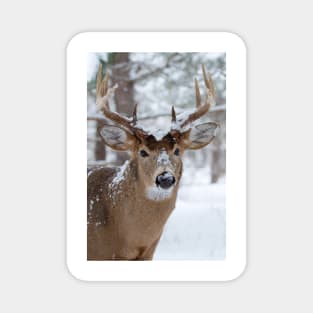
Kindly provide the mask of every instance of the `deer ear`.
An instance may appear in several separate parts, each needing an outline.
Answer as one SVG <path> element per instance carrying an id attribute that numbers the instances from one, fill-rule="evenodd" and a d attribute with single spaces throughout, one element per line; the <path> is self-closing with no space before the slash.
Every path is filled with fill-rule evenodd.
<path id="1" fill-rule="evenodd" d="M 99 128 L 98 127 L 98 132 L 101 137 L 104 141 L 106 145 L 115 150 L 122 151 L 130 150 L 133 148 L 134 144 L 134 137 L 130 133 L 123 129 L 117 126 L 109 125 L 105 124 L 105 125 Z"/>
<path id="2" fill-rule="evenodd" d="M 208 122 L 208 123 L 201 124 L 193 127 L 189 131 L 185 133 L 185 137 L 183 141 L 186 149 L 199 149 L 207 145 L 212 142 L 212 141 L 216 135 L 216 129 L 220 126 L 216 123 L 212 122 Z"/>

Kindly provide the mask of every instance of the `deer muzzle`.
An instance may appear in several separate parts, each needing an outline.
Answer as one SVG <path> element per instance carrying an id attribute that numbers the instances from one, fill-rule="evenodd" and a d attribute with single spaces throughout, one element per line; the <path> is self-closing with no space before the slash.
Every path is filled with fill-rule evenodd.
<path id="1" fill-rule="evenodd" d="M 164 172 L 162 173 L 156 177 L 156 185 L 164 189 L 168 189 L 174 185 L 176 181 L 174 176 L 169 172 Z"/>

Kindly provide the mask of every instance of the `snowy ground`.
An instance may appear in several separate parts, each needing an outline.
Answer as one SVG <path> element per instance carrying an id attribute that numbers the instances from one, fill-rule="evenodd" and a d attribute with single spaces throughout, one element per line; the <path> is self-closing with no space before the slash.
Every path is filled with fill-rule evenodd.
<path id="1" fill-rule="evenodd" d="M 184 185 L 180 187 L 176 204 L 176 208 L 170 217 L 166 225 L 162 236 L 154 256 L 154 260 L 216 260 L 225 258 L 225 222 L 226 218 L 225 211 L 225 183 L 206 185 Z"/>

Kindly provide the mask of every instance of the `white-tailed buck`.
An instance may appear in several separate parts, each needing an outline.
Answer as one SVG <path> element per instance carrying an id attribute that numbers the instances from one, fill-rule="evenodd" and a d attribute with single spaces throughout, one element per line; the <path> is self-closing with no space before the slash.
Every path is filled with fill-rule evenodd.
<path id="1" fill-rule="evenodd" d="M 107 146 L 119 151 L 128 151 L 132 157 L 120 168 L 107 167 L 94 169 L 88 174 L 87 233 L 87 260 L 151 260 L 162 233 L 165 224 L 169 216 L 175 207 L 177 192 L 182 172 L 182 157 L 185 149 L 199 149 L 210 143 L 215 136 L 217 124 L 212 122 L 194 125 L 195 121 L 207 113 L 214 99 L 214 84 L 202 65 L 203 74 L 207 92 L 205 102 L 201 104 L 201 98 L 198 83 L 195 78 L 196 109 L 189 113 L 177 115 L 172 107 L 172 121 L 171 128 L 160 138 L 156 135 L 142 129 L 137 122 L 136 106 L 131 119 L 110 110 L 109 99 L 116 87 L 108 88 L 108 74 L 102 79 L 102 68 L 100 64 L 97 79 L 97 105 L 109 122 L 97 130 Z"/>

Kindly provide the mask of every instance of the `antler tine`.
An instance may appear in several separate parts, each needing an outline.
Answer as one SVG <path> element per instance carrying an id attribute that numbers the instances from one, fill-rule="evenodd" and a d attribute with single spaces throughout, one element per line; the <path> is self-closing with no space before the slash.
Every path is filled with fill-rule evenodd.
<path id="1" fill-rule="evenodd" d="M 99 109 L 99 110 L 103 111 L 103 108 L 107 107 L 108 108 L 109 108 L 109 104 L 108 100 L 109 94 L 108 84 L 109 76 L 107 72 L 104 78 L 103 77 L 103 67 L 101 62 L 99 66 L 97 74 L 96 95 L 96 103 Z"/>
<path id="2" fill-rule="evenodd" d="M 97 74 L 96 94 L 96 103 L 98 106 L 100 110 L 101 110 L 103 106 L 109 107 L 108 98 L 108 85 L 109 75 L 107 72 L 103 80 L 102 63 L 100 63 Z"/>
<path id="3" fill-rule="evenodd" d="M 102 78 L 102 64 L 100 63 L 99 65 L 97 74 L 96 79 L 96 93 L 97 99 L 99 95 L 100 97 L 101 91 L 100 93 Z"/>
<path id="4" fill-rule="evenodd" d="M 133 132 L 133 128 L 132 124 L 136 123 L 137 119 L 136 106 L 135 107 L 133 116 L 133 120 L 127 119 L 129 118 L 124 117 L 117 113 L 111 111 L 109 105 L 109 98 L 114 91 L 118 86 L 113 86 L 112 88 L 108 88 L 108 83 L 109 77 L 108 72 L 103 80 L 102 67 L 101 62 L 98 69 L 97 77 L 96 94 L 96 103 L 98 107 L 107 118 L 116 123 Z"/>
<path id="5" fill-rule="evenodd" d="M 201 98 L 200 91 L 197 79 L 195 77 L 195 85 L 196 101 L 196 107 L 198 107 L 198 109 L 201 105 Z"/>
<path id="6" fill-rule="evenodd" d="M 213 81 L 210 75 L 207 75 L 204 65 L 202 63 L 202 70 L 206 87 L 207 91 L 207 95 L 205 103 L 201 106 L 201 97 L 198 82 L 196 78 L 195 80 L 195 84 L 196 102 L 196 106 L 197 110 L 189 115 L 182 123 L 180 126 L 182 128 L 187 125 L 198 119 L 208 112 L 212 103 L 214 102 L 215 94 Z"/>
<path id="7" fill-rule="evenodd" d="M 205 84 L 209 92 L 211 97 L 213 97 L 214 100 L 215 98 L 215 89 L 213 80 L 211 76 L 206 70 L 204 64 L 202 64 L 202 70 Z"/>
<path id="8" fill-rule="evenodd" d="M 176 113 L 173 105 L 172 108 L 172 123 L 175 122 L 176 122 Z"/>

